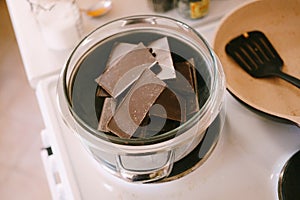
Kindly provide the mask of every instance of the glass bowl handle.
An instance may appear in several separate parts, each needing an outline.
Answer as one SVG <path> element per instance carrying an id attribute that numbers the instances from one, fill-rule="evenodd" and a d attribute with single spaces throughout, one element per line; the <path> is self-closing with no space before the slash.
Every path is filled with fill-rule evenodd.
<path id="1" fill-rule="evenodd" d="M 174 154 L 173 150 L 164 152 L 156 153 L 145 155 L 116 155 L 116 166 L 119 173 L 121 177 L 127 181 L 131 182 L 144 183 L 156 181 L 164 178 L 168 176 L 173 168 L 174 158 Z M 157 162 L 152 162 L 156 160 Z"/>

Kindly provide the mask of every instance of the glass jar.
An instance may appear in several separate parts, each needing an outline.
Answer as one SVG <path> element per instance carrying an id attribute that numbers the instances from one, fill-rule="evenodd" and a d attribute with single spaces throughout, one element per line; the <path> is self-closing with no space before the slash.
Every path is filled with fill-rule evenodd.
<path id="1" fill-rule="evenodd" d="M 148 0 L 148 4 L 155 12 L 162 13 L 170 10 L 173 9 L 176 4 L 175 1 L 177 0 Z"/>
<path id="2" fill-rule="evenodd" d="M 97 160 L 101 166 L 113 174 L 127 181 L 144 183 L 151 182 L 167 177 L 173 168 L 173 164 L 191 152 L 201 141 L 207 129 L 219 115 L 224 120 L 224 111 L 223 107 L 225 91 L 225 79 L 220 62 L 215 54 L 206 41 L 193 29 L 187 25 L 174 19 L 158 16 L 132 16 L 116 20 L 99 27 L 84 38 L 76 47 L 69 58 L 60 76 L 58 84 L 58 98 L 60 111 L 64 120 L 72 131 L 79 136 L 82 142 L 93 158 Z M 136 44 L 141 43 L 147 44 L 160 37 L 168 37 L 171 52 L 187 60 L 192 57 L 197 75 L 202 78 L 197 82 L 199 90 L 197 95 L 200 108 L 190 119 L 169 131 L 147 138 L 122 138 L 97 130 L 98 121 L 95 103 L 95 94 L 98 86 L 95 80 L 99 75 L 103 73 L 111 51 L 114 45 L 118 42 L 132 43 Z"/>
<path id="3" fill-rule="evenodd" d="M 51 49 L 56 50 L 62 50 L 74 48 L 81 38 L 83 30 L 82 23 L 81 14 L 75 0 L 26 0 L 30 3 L 31 10 L 37 22 L 39 29 L 44 40 L 46 45 Z"/>
<path id="4" fill-rule="evenodd" d="M 178 11 L 183 17 L 191 19 L 198 19 L 203 17 L 208 14 L 209 8 L 210 0 L 178 0 L 178 7 L 177 9 Z"/>

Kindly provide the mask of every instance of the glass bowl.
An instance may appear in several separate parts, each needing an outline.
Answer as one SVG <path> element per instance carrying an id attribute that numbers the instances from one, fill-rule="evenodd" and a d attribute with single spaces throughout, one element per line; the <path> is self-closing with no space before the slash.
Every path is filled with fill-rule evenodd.
<path id="1" fill-rule="evenodd" d="M 132 16 L 115 20 L 97 28 L 83 39 L 72 52 L 63 69 L 58 82 L 58 94 L 59 106 L 63 119 L 71 130 L 79 136 L 83 144 L 90 153 L 102 166 L 113 174 L 128 181 L 145 183 L 155 181 L 167 177 L 171 171 L 174 163 L 188 154 L 200 143 L 207 129 L 212 123 L 223 111 L 225 88 L 225 79 L 220 62 L 208 43 L 194 29 L 179 21 L 167 17 L 143 15 L 144 16 Z M 97 98 L 95 94 L 99 86 L 95 81 L 99 75 L 103 74 L 113 46 L 117 43 L 143 44 L 147 45 L 153 41 L 164 37 L 168 38 L 170 53 L 186 61 L 191 59 L 197 76 L 197 96 L 199 109 L 185 121 L 170 130 L 148 137 L 139 137 L 123 138 L 97 130 L 99 115 L 97 109 Z"/>

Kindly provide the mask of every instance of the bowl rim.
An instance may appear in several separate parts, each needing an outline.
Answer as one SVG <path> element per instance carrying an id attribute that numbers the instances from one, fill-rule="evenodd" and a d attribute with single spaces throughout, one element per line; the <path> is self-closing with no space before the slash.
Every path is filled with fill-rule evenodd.
<path id="1" fill-rule="evenodd" d="M 95 29 L 85 36 L 73 50 L 67 60 L 60 76 L 60 79 L 62 79 L 64 100 L 67 101 L 68 110 L 73 118 L 71 119 L 80 125 L 80 127 L 92 134 L 85 134 L 85 137 L 93 137 L 93 139 L 114 143 L 118 145 L 137 146 L 144 145 L 151 145 L 177 139 L 177 131 L 183 132 L 179 135 L 184 135 L 184 130 L 188 130 L 200 121 L 204 121 L 203 118 L 204 116 L 206 121 L 206 126 L 202 127 L 205 131 L 219 113 L 225 97 L 225 76 L 219 61 L 213 50 L 205 39 L 194 29 L 185 23 L 168 17 L 156 15 L 134 15 L 132 16 L 119 18 L 104 24 Z M 67 84 L 67 73 L 71 61 L 74 55 L 84 42 L 90 38 L 98 30 L 124 20 L 141 19 L 146 19 L 144 18 L 163 19 L 176 24 L 190 31 L 203 42 L 204 46 L 209 53 L 209 57 L 211 60 L 213 71 L 212 70 L 211 81 L 212 83 L 208 89 L 211 91 L 204 105 L 189 119 L 176 128 L 162 134 L 148 138 L 132 138 L 126 139 L 111 135 L 108 135 L 91 127 L 78 116 L 72 108 L 71 101 L 68 94 L 69 90 Z M 91 49 L 92 47 L 86 50 L 85 50 L 83 55 Z M 67 124 L 69 119 L 65 119 Z"/>

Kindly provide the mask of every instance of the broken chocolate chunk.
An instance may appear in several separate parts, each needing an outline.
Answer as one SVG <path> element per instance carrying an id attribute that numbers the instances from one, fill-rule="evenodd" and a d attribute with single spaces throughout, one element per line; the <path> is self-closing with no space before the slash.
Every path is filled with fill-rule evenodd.
<path id="1" fill-rule="evenodd" d="M 198 88 L 197 75 L 195 74 L 197 74 L 195 66 L 195 63 L 193 58 L 192 58 L 187 62 L 189 62 L 189 66 L 191 71 L 192 77 L 192 85 L 196 94 L 197 94 Z"/>
<path id="2" fill-rule="evenodd" d="M 110 120 L 114 114 L 116 109 L 116 100 L 113 98 L 105 98 L 101 114 L 98 127 L 98 130 L 105 132 L 109 132 L 107 125 Z"/>
<path id="3" fill-rule="evenodd" d="M 108 93 L 115 98 L 130 86 L 140 75 L 146 68 L 149 68 L 155 64 L 156 62 L 155 58 L 152 55 L 147 48 L 142 48 L 139 46 L 134 49 L 134 50 L 129 52 L 116 62 L 106 69 L 102 75 L 96 80 L 101 87 Z"/>
<path id="4" fill-rule="evenodd" d="M 198 95 L 199 95 L 198 85 L 197 76 L 196 68 L 193 66 L 195 66 L 194 59 L 192 58 L 188 61 L 190 64 L 190 68 L 192 75 L 192 85 L 194 89 L 194 94 L 187 95 L 186 98 L 186 102 L 188 106 L 187 107 L 187 116 L 190 117 L 198 111 L 200 110 L 199 99 Z"/>
<path id="5" fill-rule="evenodd" d="M 131 138 L 142 122 L 146 116 L 150 109 L 153 104 L 165 88 L 166 84 L 158 78 L 156 76 L 151 70 L 145 69 L 142 73 L 138 79 L 134 84 L 116 110 L 115 115 L 111 119 L 108 124 L 108 129 L 115 134 L 122 138 Z"/>
<path id="6" fill-rule="evenodd" d="M 109 97 L 110 95 L 101 87 L 97 87 L 96 96 L 99 97 Z"/>
<path id="7" fill-rule="evenodd" d="M 153 56 L 154 56 L 161 67 L 162 69 L 156 76 L 162 80 L 177 78 L 176 77 L 175 70 L 173 65 L 173 61 L 171 55 L 170 49 L 167 37 L 164 37 L 154 41 L 148 45 Z"/>
<path id="8" fill-rule="evenodd" d="M 183 93 L 183 94 L 187 94 L 188 93 L 193 94 L 195 93 L 194 86 L 194 74 L 193 69 L 194 67 L 187 61 L 185 62 L 175 63 L 176 74 L 176 78 L 174 79 L 166 80 L 166 82 L 170 88 Z"/>
<path id="9" fill-rule="evenodd" d="M 186 95 L 185 98 L 187 107 L 186 108 L 186 114 L 187 118 L 189 118 L 198 111 L 199 111 L 200 107 L 199 109 L 198 93 L 198 92 L 197 90 L 195 95 Z"/>
<path id="10" fill-rule="evenodd" d="M 181 122 L 185 122 L 186 120 L 186 108 L 187 106 L 184 98 L 181 93 L 177 93 L 168 88 L 165 88 L 164 90 L 158 98 L 155 103 L 156 106 L 158 104 L 162 106 L 160 106 L 152 107 L 150 113 L 151 111 L 151 115 L 157 116 L 163 118 L 165 118 Z"/>
<path id="11" fill-rule="evenodd" d="M 117 60 L 120 60 L 123 56 L 136 49 L 139 47 L 143 48 L 145 46 L 140 44 L 139 45 L 135 44 L 127 43 L 115 43 L 111 52 L 109 56 L 109 58 L 106 65 L 108 67 L 112 66 L 112 64 L 117 62 Z"/>
<path id="12" fill-rule="evenodd" d="M 196 73 L 196 70 L 194 66 L 194 61 L 193 59 L 189 59 L 189 61 L 179 62 L 175 63 L 176 74 L 176 78 L 174 79 L 167 80 L 165 81 L 170 89 L 173 91 L 181 102 L 181 106 L 185 103 L 186 106 L 185 113 L 186 118 L 183 119 L 187 120 L 188 119 L 200 109 L 199 107 L 198 92 L 198 85 Z M 175 120 L 177 119 L 175 118 L 169 118 Z M 180 100 L 180 99 L 184 99 L 185 100 Z M 182 115 L 183 117 L 183 112 Z"/>

